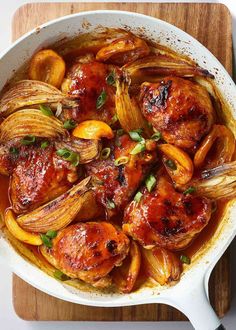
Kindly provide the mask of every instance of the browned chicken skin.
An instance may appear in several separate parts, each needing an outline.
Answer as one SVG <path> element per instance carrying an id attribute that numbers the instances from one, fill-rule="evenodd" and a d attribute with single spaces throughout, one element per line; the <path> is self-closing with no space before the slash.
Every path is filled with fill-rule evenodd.
<path id="1" fill-rule="evenodd" d="M 141 89 L 141 103 L 142 111 L 147 120 L 152 124 L 154 128 L 162 133 L 164 140 L 171 144 L 173 144 L 189 151 L 194 151 L 202 137 L 210 131 L 214 121 L 214 112 L 209 94 L 203 87 L 196 83 L 182 78 L 174 77 L 166 77 L 159 83 L 143 83 Z"/>
<path id="2" fill-rule="evenodd" d="M 132 201 L 125 209 L 123 231 L 146 247 L 157 246 L 173 250 L 179 250 L 185 248 L 194 238 L 209 222 L 211 215 L 211 202 L 206 198 L 189 195 L 185 195 L 176 191 L 166 177 L 162 176 L 158 179 L 156 187 L 150 194 L 145 187 L 142 191 L 143 195 L 139 203 Z"/>
<path id="3" fill-rule="evenodd" d="M 115 113 L 115 88 L 107 83 L 107 78 L 113 70 L 113 66 L 93 61 L 88 63 L 78 63 L 73 65 L 67 74 L 67 78 L 63 84 L 64 88 L 63 89 L 71 96 L 78 99 L 79 103 L 78 107 L 73 109 L 64 109 L 63 114 L 66 119 L 71 118 L 77 122 L 81 122 L 88 119 L 101 120 L 109 124 L 110 124 Z M 101 93 L 104 104 L 102 106 L 98 106 L 97 101 Z"/>
<path id="4" fill-rule="evenodd" d="M 27 146 L 25 147 L 21 147 L 17 161 L 11 176 L 9 194 L 12 206 L 15 213 L 20 214 L 30 211 L 62 194 L 72 186 L 72 182 L 77 178 L 76 168 L 71 165 L 66 161 L 56 155 L 54 147 L 50 146 L 45 149 L 35 146 Z"/>
<path id="5" fill-rule="evenodd" d="M 59 269 L 72 278 L 78 278 L 95 286 L 105 286 L 110 284 L 110 280 L 106 277 L 115 266 L 119 266 L 127 255 L 129 250 L 129 240 L 123 232 L 117 230 L 112 224 L 105 222 L 91 222 L 87 223 L 79 223 L 68 227 L 60 231 L 53 243 L 54 256 L 58 265 Z"/>
<path id="6" fill-rule="evenodd" d="M 116 137 L 116 144 L 114 147 L 114 141 L 110 141 L 111 149 L 113 145 L 114 150 L 112 150 L 110 158 L 105 160 L 96 160 L 85 166 L 88 174 L 98 179 L 101 183 L 97 189 L 97 200 L 107 208 L 108 212 L 112 213 L 114 211 L 122 211 L 125 207 L 134 193 L 137 189 L 150 168 L 157 160 L 156 151 L 146 151 L 133 156 L 128 153 L 135 147 L 137 143 L 131 140 L 127 134 L 125 134 L 119 137 Z M 129 163 L 115 167 L 114 161 L 122 156 L 129 157 Z M 115 205 L 110 204 L 111 200 Z M 115 210 L 112 210 L 113 206 Z"/>

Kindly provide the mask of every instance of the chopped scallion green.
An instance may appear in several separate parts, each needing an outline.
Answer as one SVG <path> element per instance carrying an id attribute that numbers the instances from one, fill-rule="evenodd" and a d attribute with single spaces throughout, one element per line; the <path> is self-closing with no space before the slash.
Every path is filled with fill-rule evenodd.
<path id="1" fill-rule="evenodd" d="M 142 134 L 137 131 L 131 131 L 130 130 L 129 135 L 133 141 L 139 142 L 144 141 L 144 138 L 139 134 Z"/>
<path id="2" fill-rule="evenodd" d="M 99 109 L 105 104 L 107 98 L 107 94 L 105 90 L 104 89 L 98 97 L 96 103 L 96 108 Z"/>
<path id="3" fill-rule="evenodd" d="M 102 149 L 100 156 L 101 159 L 104 160 L 108 159 L 110 155 L 111 151 L 111 149 L 107 147 L 107 148 Z"/>
<path id="4" fill-rule="evenodd" d="M 165 161 L 166 166 L 172 170 L 176 170 L 177 168 L 177 167 L 174 161 L 170 159 L 169 159 Z"/>
<path id="5" fill-rule="evenodd" d="M 53 274 L 55 278 L 61 280 L 61 281 L 65 281 L 70 279 L 70 277 L 69 277 L 65 274 L 59 270 L 55 270 L 54 274 Z"/>
<path id="6" fill-rule="evenodd" d="M 183 192 L 184 195 L 191 194 L 195 192 L 196 190 L 196 188 L 192 186 L 191 186 Z"/>
<path id="7" fill-rule="evenodd" d="M 117 166 L 123 165 L 129 162 L 129 157 L 125 156 L 122 156 L 118 158 L 114 161 L 114 165 Z"/>
<path id="8" fill-rule="evenodd" d="M 72 151 L 68 149 L 64 148 L 65 149 L 60 149 L 56 151 L 56 154 L 61 157 L 68 161 L 74 166 L 78 166 L 80 161 L 80 159 L 79 154 Z"/>
<path id="9" fill-rule="evenodd" d="M 158 131 L 154 133 L 151 137 L 152 140 L 156 141 L 160 140 L 162 136 L 161 132 Z"/>
<path id="10" fill-rule="evenodd" d="M 14 147 L 10 147 L 9 151 L 10 151 L 11 154 L 18 155 L 19 153 L 19 152 L 18 148 Z"/>
<path id="11" fill-rule="evenodd" d="M 47 116 L 52 116 L 54 115 L 50 107 L 45 105 L 39 105 L 39 107 L 42 113 Z"/>
<path id="12" fill-rule="evenodd" d="M 57 231 L 53 230 L 49 230 L 48 232 L 47 230 L 46 236 L 50 238 L 51 239 L 55 238 L 57 235 Z"/>
<path id="13" fill-rule="evenodd" d="M 156 184 L 156 179 L 154 175 L 152 174 L 150 174 L 145 181 L 145 184 L 149 192 L 151 192 L 155 186 Z"/>
<path id="14" fill-rule="evenodd" d="M 108 85 L 114 85 L 115 83 L 115 73 L 113 70 L 112 73 L 111 71 L 107 77 L 106 76 L 106 81 Z"/>
<path id="15" fill-rule="evenodd" d="M 40 236 L 44 245 L 49 248 L 53 247 L 52 246 L 52 244 L 51 237 L 50 239 L 47 235 L 43 234 L 40 234 Z"/>
<path id="16" fill-rule="evenodd" d="M 133 155 L 140 153 L 144 151 L 145 151 L 146 148 L 144 143 L 142 142 L 138 142 L 140 143 L 137 143 L 135 147 L 131 150 L 130 154 Z"/>
<path id="17" fill-rule="evenodd" d="M 191 259 L 187 256 L 185 255 L 181 255 L 180 257 L 180 261 L 185 264 L 189 264 L 188 265 L 191 263 Z"/>
<path id="18" fill-rule="evenodd" d="M 107 199 L 106 204 L 107 208 L 110 209 L 114 209 L 116 207 L 115 203 L 111 200 Z"/>
<path id="19" fill-rule="evenodd" d="M 46 149 L 50 144 L 50 142 L 48 141 L 42 141 L 40 146 L 41 146 L 42 149 Z"/>
<path id="20" fill-rule="evenodd" d="M 26 145 L 30 145 L 35 143 L 36 139 L 36 137 L 32 135 L 28 135 L 24 136 L 21 140 L 21 144 Z"/>
<path id="21" fill-rule="evenodd" d="M 64 128 L 68 130 L 70 130 L 76 127 L 76 122 L 72 119 L 68 119 L 70 120 L 65 121 L 63 125 Z"/>
<path id="22" fill-rule="evenodd" d="M 134 197 L 134 202 L 135 200 L 138 204 L 139 203 L 143 195 L 141 192 L 137 192 L 135 196 Z"/>

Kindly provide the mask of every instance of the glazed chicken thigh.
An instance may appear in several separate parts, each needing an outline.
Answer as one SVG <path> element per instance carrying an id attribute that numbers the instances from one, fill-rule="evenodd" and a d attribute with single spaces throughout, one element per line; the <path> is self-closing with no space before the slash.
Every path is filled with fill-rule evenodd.
<path id="1" fill-rule="evenodd" d="M 86 63 L 77 63 L 72 66 L 68 72 L 67 77 L 64 81 L 62 86 L 62 90 L 67 93 L 73 98 L 78 99 L 78 107 L 71 109 L 64 109 L 63 112 L 65 119 L 72 119 L 78 122 L 90 119 L 101 120 L 109 124 L 110 124 L 115 113 L 115 103 L 114 99 L 115 95 L 115 89 L 107 80 L 109 76 L 113 71 L 113 66 L 112 66 L 94 61 Z"/>
<path id="2" fill-rule="evenodd" d="M 53 244 L 53 251 L 54 257 L 58 265 L 59 269 L 72 278 L 78 278 L 95 286 L 106 286 L 111 284 L 108 274 L 115 266 L 119 266 L 127 255 L 129 250 L 129 240 L 125 234 L 115 228 L 112 224 L 105 222 L 90 222 L 86 223 L 79 223 L 70 226 L 60 231 Z"/>
<path id="3" fill-rule="evenodd" d="M 145 187 L 142 191 L 143 195 L 140 202 L 132 201 L 125 210 L 124 218 L 123 231 L 137 241 L 146 248 L 157 246 L 173 250 L 179 250 L 185 248 L 194 238 L 209 222 L 211 215 L 211 202 L 207 198 L 189 195 L 185 195 L 176 191 L 166 177 L 162 176 L 158 179 L 155 189 L 150 193 Z"/>
<path id="4" fill-rule="evenodd" d="M 121 136 L 116 136 L 116 144 L 114 147 L 114 141 L 110 142 L 112 150 L 110 158 L 105 160 L 96 160 L 86 165 L 87 174 L 96 178 L 101 183 L 96 190 L 97 200 L 103 205 L 104 205 L 110 215 L 119 211 L 123 211 L 123 210 L 142 181 L 150 168 L 157 160 L 156 150 L 148 151 L 134 155 L 130 155 L 130 151 L 137 145 L 126 133 Z M 123 158 L 126 159 L 126 163 L 116 166 L 115 161 Z M 155 150 L 155 141 L 153 145 Z"/>
<path id="5" fill-rule="evenodd" d="M 157 130 L 161 132 L 164 140 L 179 147 L 191 152 L 197 147 L 202 137 L 206 135 L 210 130 L 214 121 L 214 112 L 210 97 L 208 93 L 203 87 L 196 83 L 182 78 L 174 77 L 166 77 L 161 82 L 155 83 L 143 83 L 141 87 L 141 106 L 143 114 L 146 118 L 153 126 Z"/>
<path id="6" fill-rule="evenodd" d="M 76 172 L 76 168 L 72 166 L 66 161 L 57 156 L 54 147 L 50 146 L 45 149 L 35 146 L 23 146 L 19 151 L 19 155 L 12 173 L 9 190 L 9 195 L 14 212 L 18 214 L 27 212 L 55 198 L 70 188 L 72 184 L 78 177 Z"/>

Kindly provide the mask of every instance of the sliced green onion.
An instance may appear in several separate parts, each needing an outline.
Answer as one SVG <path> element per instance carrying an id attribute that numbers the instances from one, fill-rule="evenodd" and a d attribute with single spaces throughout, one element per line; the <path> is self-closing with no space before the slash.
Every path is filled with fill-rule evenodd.
<path id="1" fill-rule="evenodd" d="M 108 85 L 114 85 L 115 83 L 115 74 L 113 70 L 112 73 L 111 71 L 107 77 L 106 76 L 106 81 Z"/>
<path id="2" fill-rule="evenodd" d="M 74 166 L 78 166 L 79 164 L 80 159 L 79 154 L 69 150 L 65 148 L 64 149 L 60 149 L 56 151 L 56 154 L 61 157 L 68 161 Z"/>
<path id="3" fill-rule="evenodd" d="M 27 135 L 21 140 L 21 144 L 25 145 L 29 145 L 34 144 L 35 140 L 36 142 L 36 137 L 32 135 Z"/>
<path id="4" fill-rule="evenodd" d="M 54 115 L 50 107 L 45 105 L 39 105 L 39 107 L 42 113 L 47 116 L 52 116 Z"/>
<path id="5" fill-rule="evenodd" d="M 135 147 L 131 150 L 130 154 L 133 155 L 140 153 L 144 151 L 145 151 L 146 148 L 144 143 L 140 142 L 141 143 L 137 143 Z"/>
<path id="6" fill-rule="evenodd" d="M 191 186 L 183 192 L 184 195 L 191 194 L 195 192 L 196 190 L 196 188 L 192 186 Z"/>
<path id="7" fill-rule="evenodd" d="M 140 142 L 144 140 L 144 139 L 140 134 L 139 132 L 135 131 L 131 131 L 130 130 L 129 135 L 133 141 Z"/>
<path id="8" fill-rule="evenodd" d="M 98 97 L 96 103 L 96 108 L 99 109 L 105 104 L 107 98 L 107 94 L 105 90 L 104 89 Z"/>
<path id="9" fill-rule="evenodd" d="M 169 159 L 165 161 L 166 166 L 168 167 L 172 170 L 176 170 L 177 168 L 177 167 L 174 161 L 170 159 Z"/>
<path id="10" fill-rule="evenodd" d="M 76 127 L 76 122 L 72 119 L 68 119 L 70 120 L 65 121 L 63 125 L 64 128 L 68 130 L 70 130 Z"/>
<path id="11" fill-rule="evenodd" d="M 48 232 L 47 230 L 46 236 L 50 238 L 51 239 L 55 238 L 57 235 L 57 231 L 53 230 L 49 230 Z"/>
<path id="12" fill-rule="evenodd" d="M 151 192 L 155 186 L 156 184 L 156 179 L 154 175 L 152 174 L 150 174 L 145 181 L 145 184 L 149 192 Z"/>
<path id="13" fill-rule="evenodd" d="M 124 133 L 125 135 L 125 133 L 124 129 L 118 129 L 116 132 L 117 137 L 118 136 L 122 136 Z"/>
<path id="14" fill-rule="evenodd" d="M 129 162 L 129 157 L 125 156 L 122 156 L 118 158 L 114 161 L 114 165 L 117 166 L 123 165 Z"/>
<path id="15" fill-rule="evenodd" d="M 11 154 L 18 155 L 19 153 L 19 152 L 18 148 L 14 147 L 10 147 L 9 151 L 10 151 Z"/>
<path id="16" fill-rule="evenodd" d="M 51 237 L 50 239 L 47 235 L 43 234 L 40 234 L 40 236 L 44 245 L 49 248 L 53 247 L 52 246 L 52 244 Z"/>
<path id="17" fill-rule="evenodd" d="M 61 280 L 61 281 L 65 281 L 70 279 L 70 277 L 69 277 L 65 274 L 59 270 L 55 270 L 54 274 L 53 274 L 55 278 Z"/>
<path id="18" fill-rule="evenodd" d="M 117 114 L 116 114 L 112 117 L 110 125 L 113 125 L 116 121 L 117 123 L 118 118 Z"/>
<path id="19" fill-rule="evenodd" d="M 134 197 L 134 202 L 135 200 L 138 204 L 139 203 L 143 195 L 141 192 L 137 192 L 135 196 Z"/>
<path id="20" fill-rule="evenodd" d="M 107 147 L 108 148 L 104 148 L 101 152 L 100 157 L 102 160 L 105 160 L 109 158 L 111 151 L 111 149 Z"/>
<path id="21" fill-rule="evenodd" d="M 185 255 L 181 255 L 180 257 L 180 261 L 185 264 L 189 264 L 188 265 L 191 263 L 191 259 L 187 256 Z"/>
<path id="22" fill-rule="evenodd" d="M 158 131 L 154 133 L 151 137 L 152 140 L 157 141 L 161 139 L 162 137 L 162 136 L 161 132 Z"/>
<path id="23" fill-rule="evenodd" d="M 46 149 L 50 144 L 50 142 L 48 141 L 44 141 L 40 143 L 42 144 L 40 145 L 42 149 Z"/>
<path id="24" fill-rule="evenodd" d="M 114 209 L 116 207 L 115 203 L 111 200 L 107 199 L 106 204 L 107 208 L 110 209 Z"/>

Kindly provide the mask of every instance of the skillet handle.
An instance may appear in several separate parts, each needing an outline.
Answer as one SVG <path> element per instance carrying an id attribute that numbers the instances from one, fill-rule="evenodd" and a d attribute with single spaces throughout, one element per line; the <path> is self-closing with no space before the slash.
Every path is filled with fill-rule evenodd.
<path id="1" fill-rule="evenodd" d="M 181 292 L 177 292 L 179 293 L 172 298 L 173 306 L 180 310 L 180 311 L 186 315 L 193 326 L 197 330 L 225 330 L 224 326 L 222 325 L 220 320 L 213 309 L 209 301 L 205 288 L 204 284 L 204 280 L 199 281 L 198 283 L 191 282 L 192 288 L 186 287 L 183 293 L 183 286 Z"/>

